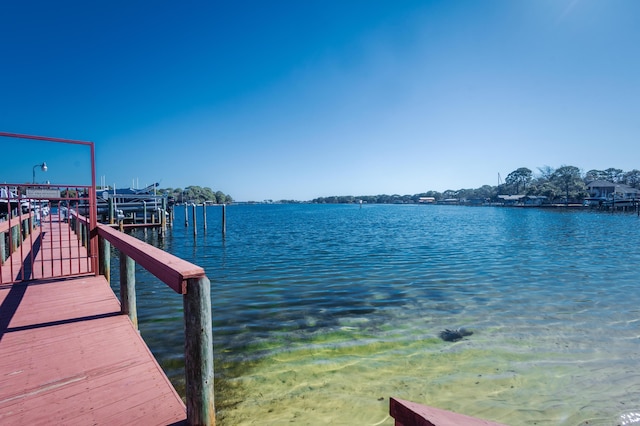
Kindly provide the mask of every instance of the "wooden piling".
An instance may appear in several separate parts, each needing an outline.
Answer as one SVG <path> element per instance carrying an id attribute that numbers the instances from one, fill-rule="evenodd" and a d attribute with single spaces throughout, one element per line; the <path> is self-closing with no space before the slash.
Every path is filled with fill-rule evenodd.
<path id="1" fill-rule="evenodd" d="M 169 220 L 170 222 L 170 217 L 168 214 L 168 207 L 167 198 L 165 197 L 163 197 L 161 201 L 161 208 L 163 213 L 164 221 L 164 227 L 166 232 L 167 218 L 167 216 L 169 216 Z"/>
<path id="2" fill-rule="evenodd" d="M 194 236 L 197 235 L 197 220 L 196 209 L 196 205 L 194 202 L 192 205 L 193 229 L 193 232 Z"/>
<path id="3" fill-rule="evenodd" d="M 160 213 L 161 215 L 161 236 L 164 237 L 166 233 L 167 225 L 167 213 L 165 209 L 162 209 Z"/>
<path id="4" fill-rule="evenodd" d="M 187 290 L 183 297 L 185 329 L 185 367 L 187 420 L 190 425 L 215 425 L 213 347 L 210 284 L 209 279 L 205 277 L 187 279 Z"/>
<path id="5" fill-rule="evenodd" d="M 115 221 L 116 214 L 115 210 L 114 199 L 110 197 L 109 197 L 108 201 L 109 215 L 109 223 L 114 225 Z"/>
<path id="6" fill-rule="evenodd" d="M 29 219 L 27 218 L 23 220 L 22 219 L 21 225 L 22 235 L 22 239 L 25 240 L 28 236 L 30 231 L 29 226 L 29 222 L 28 224 Z"/>
<path id="7" fill-rule="evenodd" d="M 147 224 L 148 221 L 147 216 L 147 205 L 146 201 L 143 200 L 142 202 L 143 204 L 143 223 L 146 224 Z"/>
<path id="8" fill-rule="evenodd" d="M 188 207 L 186 203 L 184 204 L 185 210 L 185 227 L 187 227 L 189 226 L 188 213 Z"/>
<path id="9" fill-rule="evenodd" d="M 206 234 L 207 226 L 207 206 L 206 202 L 204 203 L 203 204 L 203 228 L 205 231 Z"/>
<path id="10" fill-rule="evenodd" d="M 128 315 L 136 329 L 138 328 L 135 285 L 135 263 L 133 259 L 121 252 L 120 255 L 120 289 L 121 309 L 121 313 Z"/>
<path id="11" fill-rule="evenodd" d="M 86 248 L 90 247 L 89 246 L 89 231 L 88 227 L 86 223 L 82 223 L 81 227 L 82 241 L 82 246 Z"/>
<path id="12" fill-rule="evenodd" d="M 11 239 L 10 252 L 11 254 L 15 252 L 19 246 L 20 245 L 19 236 L 19 231 L 17 226 L 13 226 L 12 228 L 11 226 Z"/>
<path id="13" fill-rule="evenodd" d="M 99 274 L 105 276 L 105 278 L 110 284 L 111 258 L 110 254 L 111 250 L 111 245 L 109 241 L 102 237 L 99 237 L 100 244 L 99 255 Z"/>
<path id="14" fill-rule="evenodd" d="M 0 264 L 4 264 L 6 257 L 6 250 L 5 237 L 5 233 L 3 232 L 1 233 L 0 234 Z"/>
<path id="15" fill-rule="evenodd" d="M 227 204 L 223 203 L 222 208 L 222 234 L 223 238 L 226 237 L 226 205 Z"/>

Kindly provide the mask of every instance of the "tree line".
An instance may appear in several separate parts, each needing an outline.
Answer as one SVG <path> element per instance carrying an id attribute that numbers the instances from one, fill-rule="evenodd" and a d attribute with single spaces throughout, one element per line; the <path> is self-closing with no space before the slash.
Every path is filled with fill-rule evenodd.
<path id="1" fill-rule="evenodd" d="M 590 170 L 584 173 L 578 167 L 565 165 L 555 169 L 548 166 L 538 167 L 538 174 L 525 167 L 518 168 L 507 175 L 504 181 L 495 186 L 487 185 L 472 189 L 447 190 L 443 192 L 433 191 L 410 195 L 340 196 L 320 197 L 310 201 L 314 203 L 354 203 L 358 202 L 390 204 L 395 203 L 417 203 L 421 197 L 433 197 L 437 201 L 442 201 L 447 199 L 497 201 L 499 195 L 516 195 L 545 196 L 550 203 L 558 202 L 581 203 L 588 194 L 587 185 L 591 182 L 598 180 L 607 181 L 616 184 L 623 184 L 640 190 L 640 170 L 635 169 L 626 172 L 616 168 L 610 168 L 603 170 Z"/>
<path id="2" fill-rule="evenodd" d="M 157 191 L 161 194 L 165 194 L 175 203 L 192 203 L 201 204 L 205 203 L 222 204 L 228 204 L 233 202 L 233 198 L 229 195 L 225 194 L 220 191 L 213 191 L 210 187 L 191 186 L 183 188 L 172 188 L 160 189 Z"/>

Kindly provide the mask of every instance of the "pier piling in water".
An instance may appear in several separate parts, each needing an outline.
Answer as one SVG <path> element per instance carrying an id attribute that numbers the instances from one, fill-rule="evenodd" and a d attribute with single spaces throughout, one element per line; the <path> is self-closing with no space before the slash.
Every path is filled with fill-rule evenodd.
<path id="1" fill-rule="evenodd" d="M 121 309 L 121 313 L 128 315 L 135 328 L 138 329 L 137 310 L 136 304 L 135 281 L 135 261 L 124 253 L 120 251 L 120 289 Z"/>
<path id="2" fill-rule="evenodd" d="M 213 383 L 213 354 L 212 317 L 211 311 L 210 282 L 207 277 L 187 279 L 187 290 L 183 297 L 185 329 L 185 361 L 187 417 L 192 424 L 215 425 L 215 417 Z"/>
<path id="3" fill-rule="evenodd" d="M 207 205 L 205 201 L 203 204 L 203 228 L 205 231 L 206 233 L 207 227 Z"/>
<path id="4" fill-rule="evenodd" d="M 197 234 L 197 222 L 196 207 L 197 207 L 196 203 L 193 203 L 192 206 L 193 225 L 193 235 L 196 236 Z"/>
<path id="5" fill-rule="evenodd" d="M 226 236 L 226 204 L 222 204 L 222 235 L 224 239 Z"/>
<path id="6" fill-rule="evenodd" d="M 104 238 L 100 237 L 99 240 L 99 247 L 100 253 L 103 253 L 105 255 L 99 256 L 99 274 L 105 276 L 106 281 L 110 284 L 111 266 L 111 258 L 110 254 L 111 250 L 111 245 L 109 241 Z"/>

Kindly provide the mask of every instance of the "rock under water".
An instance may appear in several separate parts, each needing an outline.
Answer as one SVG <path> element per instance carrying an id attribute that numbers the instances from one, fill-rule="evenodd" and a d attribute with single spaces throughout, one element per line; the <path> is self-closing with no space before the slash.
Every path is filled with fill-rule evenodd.
<path id="1" fill-rule="evenodd" d="M 454 342 L 461 339 L 466 336 L 470 336 L 474 333 L 464 328 L 459 328 L 457 329 L 446 329 L 440 332 L 439 336 L 442 340 L 450 342 Z"/>

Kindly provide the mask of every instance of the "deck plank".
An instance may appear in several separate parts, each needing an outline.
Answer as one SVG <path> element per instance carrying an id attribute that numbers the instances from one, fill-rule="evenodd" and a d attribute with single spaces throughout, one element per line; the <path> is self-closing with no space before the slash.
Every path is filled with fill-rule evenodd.
<path id="1" fill-rule="evenodd" d="M 120 305 L 104 277 L 91 276 L 58 280 L 29 281 L 0 287 L 0 424 L 28 425 L 47 424 L 109 424 L 183 424 L 186 420 L 186 411 L 183 403 L 127 316 L 119 315 Z"/>
<path id="2" fill-rule="evenodd" d="M 58 215 L 51 215 L 38 226 L 33 229 L 30 234 L 4 264 L 0 266 L 0 283 L 10 283 L 15 280 L 44 279 L 56 276 L 67 276 L 87 274 L 91 272 L 91 267 L 86 248 L 82 244 L 75 232 L 70 228 L 68 223 L 60 219 Z M 25 272 L 26 278 L 19 273 L 27 265 Z"/>

